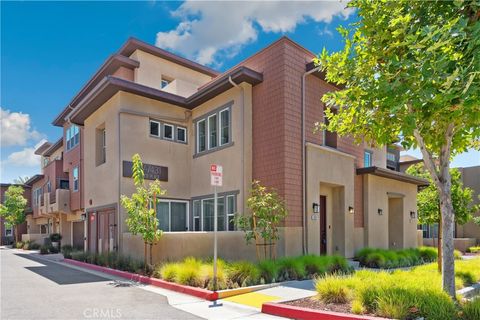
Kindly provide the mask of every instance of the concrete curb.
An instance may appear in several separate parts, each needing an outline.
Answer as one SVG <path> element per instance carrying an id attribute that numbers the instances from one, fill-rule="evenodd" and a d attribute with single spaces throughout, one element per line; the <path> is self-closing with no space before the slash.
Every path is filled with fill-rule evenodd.
<path id="1" fill-rule="evenodd" d="M 325 320 L 388 320 L 385 318 L 375 317 L 341 313 L 328 311 L 305 308 L 292 306 L 283 304 L 273 303 L 264 303 L 262 306 L 262 313 L 293 319 L 304 320 L 316 320 L 320 319 Z"/>
<path id="2" fill-rule="evenodd" d="M 472 285 L 461 289 L 459 290 L 457 290 L 457 294 L 459 294 L 463 296 L 464 298 L 468 298 L 467 299 L 477 295 L 480 294 L 480 283 L 476 283 Z"/>
<path id="3" fill-rule="evenodd" d="M 219 290 L 218 293 L 218 298 L 221 299 L 230 297 L 234 296 L 248 293 L 266 289 L 279 286 L 285 283 L 279 283 L 274 283 L 258 285 L 233 289 Z"/>
<path id="4" fill-rule="evenodd" d="M 191 287 L 165 281 L 160 279 L 152 278 L 145 276 L 128 272 L 122 271 L 100 266 L 78 261 L 70 259 L 64 259 L 63 262 L 69 264 L 93 270 L 128 279 L 134 281 L 159 287 L 177 292 L 186 294 L 201 298 L 206 300 L 213 301 L 218 299 L 218 292 L 216 292 L 200 288 Z"/>

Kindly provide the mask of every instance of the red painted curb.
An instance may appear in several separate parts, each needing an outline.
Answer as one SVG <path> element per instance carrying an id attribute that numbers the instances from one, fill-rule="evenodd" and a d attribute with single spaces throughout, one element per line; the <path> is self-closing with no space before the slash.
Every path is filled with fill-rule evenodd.
<path id="1" fill-rule="evenodd" d="M 218 292 L 211 291 L 206 289 L 182 285 L 162 280 L 124 271 L 117 270 L 88 263 L 78 261 L 70 259 L 64 259 L 63 262 L 77 266 L 113 275 L 139 282 L 143 283 L 186 294 L 198 297 L 206 300 L 213 301 L 218 299 Z"/>
<path id="2" fill-rule="evenodd" d="M 304 320 L 372 320 L 377 320 L 388 319 L 383 318 L 350 314 L 320 310 L 311 309 L 275 303 L 264 303 L 262 306 L 262 313 L 293 319 Z"/>

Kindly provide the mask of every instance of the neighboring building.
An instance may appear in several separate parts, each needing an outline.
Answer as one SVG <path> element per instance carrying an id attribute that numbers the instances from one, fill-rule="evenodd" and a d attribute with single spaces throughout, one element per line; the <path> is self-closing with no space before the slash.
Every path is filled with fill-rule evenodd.
<path id="1" fill-rule="evenodd" d="M 458 168 L 461 173 L 463 185 L 473 190 L 473 199 L 472 203 L 476 205 L 480 205 L 480 166 L 474 166 L 472 167 L 468 167 Z M 455 238 L 468 238 L 475 239 L 477 243 L 480 243 L 480 227 L 471 221 L 464 225 L 456 225 L 456 231 Z M 480 216 L 480 211 L 477 211 L 473 216 Z"/>
<path id="2" fill-rule="evenodd" d="M 5 193 L 11 185 L 16 185 L 20 186 L 24 188 L 24 196 L 27 200 L 27 206 L 25 212 L 27 218 L 32 215 L 31 202 L 31 193 L 30 186 L 26 185 L 19 184 L 15 184 L 1 183 L 0 186 L 0 197 L 2 204 L 5 200 Z M 2 217 L 0 217 L 0 245 L 5 245 L 12 244 L 14 240 L 14 228 L 6 226 Z M 22 234 L 27 233 L 27 223 L 25 222 L 17 226 L 17 233 L 20 238 Z"/>
<path id="3" fill-rule="evenodd" d="M 64 128 L 63 147 L 50 146 L 36 150 L 44 159 L 63 150 L 56 179 L 69 179 L 69 211 L 59 207 L 37 211 L 37 220 L 48 227 L 47 233 L 58 224 L 61 232 L 67 232 L 61 221 L 82 221 L 82 212 L 86 212 L 85 227 L 86 249 L 95 252 L 116 251 L 139 257 L 143 255 L 143 241 L 129 233 L 125 223 L 126 213 L 119 203 L 120 194 L 130 195 L 135 190 L 131 174 L 131 156 L 139 152 L 145 165 L 146 179 L 159 179 L 167 192 L 158 205 L 158 215 L 164 235 L 154 250 L 154 260 L 175 259 L 186 256 L 208 256 L 212 255 L 213 227 L 213 189 L 210 185 L 209 172 L 211 163 L 222 164 L 224 169 L 223 187 L 219 188 L 219 256 L 226 259 L 254 259 L 255 246 L 246 246 L 243 232 L 237 231 L 232 221 L 235 212 L 247 212 L 246 201 L 252 179 L 260 180 L 262 184 L 276 189 L 286 202 L 289 213 L 281 229 L 281 238 L 277 245 L 278 255 L 321 254 L 339 254 L 350 257 L 361 247 L 403 248 L 416 246 L 416 199 L 417 187 L 427 182 L 399 172 L 399 147 L 381 149 L 354 145 L 352 138 L 339 137 L 333 132 L 313 133 L 315 122 L 324 121 L 324 107 L 320 99 L 323 94 L 337 88 L 323 80 L 325 76 L 311 65 L 313 54 L 286 37 L 282 38 L 222 74 L 211 69 L 135 39 L 129 39 L 119 51 L 110 57 L 57 117 L 53 123 Z M 34 192 L 40 188 L 44 203 L 48 203 L 48 194 L 57 188 L 64 193 L 58 184 L 45 192 L 48 165 L 44 169 L 43 176 L 34 183 Z"/>

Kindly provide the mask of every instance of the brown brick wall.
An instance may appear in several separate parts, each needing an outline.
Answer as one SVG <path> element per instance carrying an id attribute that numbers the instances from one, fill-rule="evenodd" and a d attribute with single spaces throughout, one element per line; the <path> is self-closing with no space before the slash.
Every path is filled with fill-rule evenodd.
<path id="1" fill-rule="evenodd" d="M 66 131 L 70 125 L 65 124 L 64 129 L 64 144 L 63 165 L 69 181 L 70 197 L 70 207 L 72 211 L 80 210 L 84 208 L 84 179 L 83 156 L 84 132 L 84 128 L 80 126 L 80 141 L 79 145 L 70 150 L 66 151 Z M 79 180 L 80 188 L 79 192 L 73 192 L 73 168 L 77 166 L 79 167 Z"/>

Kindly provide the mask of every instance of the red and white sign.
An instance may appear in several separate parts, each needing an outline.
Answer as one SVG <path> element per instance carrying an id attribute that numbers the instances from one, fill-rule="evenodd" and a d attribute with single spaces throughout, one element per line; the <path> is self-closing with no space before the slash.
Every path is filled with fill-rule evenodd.
<path id="1" fill-rule="evenodd" d="M 211 182 L 211 186 L 222 186 L 223 180 L 223 169 L 221 165 L 213 164 L 212 164 L 210 168 Z"/>

